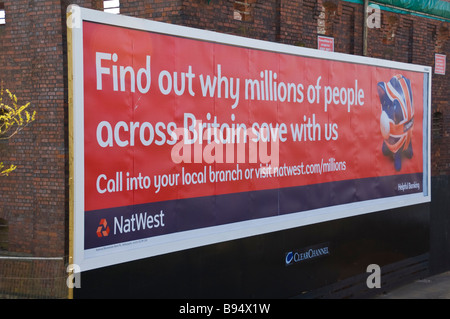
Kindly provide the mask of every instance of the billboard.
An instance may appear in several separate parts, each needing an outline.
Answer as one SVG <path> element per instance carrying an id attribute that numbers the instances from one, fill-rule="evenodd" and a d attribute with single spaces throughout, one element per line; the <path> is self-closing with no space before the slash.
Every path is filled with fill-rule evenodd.
<path id="1" fill-rule="evenodd" d="M 431 71 L 429 67 L 296 47 L 100 12 L 76 7 L 72 14 L 78 20 L 69 30 L 69 60 L 71 167 L 71 189 L 73 262 L 80 266 L 82 271 L 224 241 L 403 206 L 430 201 L 430 143 L 429 136 Z"/>

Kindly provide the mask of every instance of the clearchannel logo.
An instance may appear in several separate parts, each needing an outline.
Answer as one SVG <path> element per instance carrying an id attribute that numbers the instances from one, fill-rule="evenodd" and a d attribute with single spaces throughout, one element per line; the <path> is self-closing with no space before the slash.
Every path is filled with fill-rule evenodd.
<path id="1" fill-rule="evenodd" d="M 294 254 L 291 250 L 291 252 L 289 252 L 286 254 L 285 261 L 286 265 L 289 265 L 293 263 L 294 259 Z"/>
<path id="2" fill-rule="evenodd" d="M 299 263 L 307 262 L 308 261 L 329 255 L 330 255 L 329 244 L 327 243 L 320 244 L 296 250 L 287 252 L 285 255 L 285 265 L 287 266 Z"/>

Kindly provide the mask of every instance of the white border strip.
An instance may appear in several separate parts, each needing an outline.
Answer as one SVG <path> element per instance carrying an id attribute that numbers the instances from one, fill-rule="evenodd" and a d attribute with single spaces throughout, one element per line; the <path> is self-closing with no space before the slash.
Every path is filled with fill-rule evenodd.
<path id="1" fill-rule="evenodd" d="M 109 247 L 102 247 L 104 254 L 99 254 L 97 249 L 85 250 L 86 258 L 81 266 L 83 271 L 140 259 L 202 246 L 274 232 L 343 218 L 352 217 L 379 211 L 422 203 L 427 201 L 419 194 L 411 194 L 387 199 L 379 199 L 368 201 L 341 205 L 331 208 L 323 208 L 307 211 L 240 222 L 232 224 L 211 227 L 181 232 L 150 238 L 152 245 L 140 245 L 139 240 L 134 244 L 128 245 L 123 249 L 114 250 L 113 246 Z M 98 258 L 88 258 L 94 255 Z"/>
<path id="2" fill-rule="evenodd" d="M 64 257 L 29 257 L 11 256 L 0 256 L 0 260 L 38 260 L 42 261 L 43 260 L 53 260 L 55 261 L 60 260 L 58 261 L 64 260 Z"/>

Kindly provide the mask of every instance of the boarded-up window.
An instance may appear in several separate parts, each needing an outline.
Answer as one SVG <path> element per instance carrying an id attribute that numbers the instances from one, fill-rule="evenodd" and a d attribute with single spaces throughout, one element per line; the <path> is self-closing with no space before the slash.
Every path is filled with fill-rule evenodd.
<path id="1" fill-rule="evenodd" d="M 9 238 L 8 235 L 9 230 L 7 221 L 3 219 L 0 218 L 0 253 L 8 251 Z"/>
<path id="2" fill-rule="evenodd" d="M 246 21 L 252 21 L 253 19 L 251 7 L 251 1 L 249 0 L 240 0 L 242 1 L 235 0 L 234 3 L 234 16 L 233 16 L 235 20 Z"/>

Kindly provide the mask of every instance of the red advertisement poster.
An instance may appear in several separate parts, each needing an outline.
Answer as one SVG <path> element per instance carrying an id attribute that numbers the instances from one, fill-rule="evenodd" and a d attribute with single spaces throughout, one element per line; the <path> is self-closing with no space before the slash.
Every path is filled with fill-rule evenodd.
<path id="1" fill-rule="evenodd" d="M 412 120 L 402 149 L 422 150 L 422 105 L 411 100 L 422 101 L 423 76 L 419 73 L 292 56 L 240 48 L 90 23 L 86 23 L 84 44 L 85 106 L 85 159 L 86 211 L 182 198 L 217 195 L 243 191 L 296 186 L 343 180 L 422 172 L 422 151 L 411 157 L 403 156 L 399 170 L 390 157 L 383 154 L 383 137 L 380 131 L 380 118 L 396 129 L 395 114 L 382 113 L 379 91 L 394 98 L 398 95 L 407 95 L 401 121 Z M 250 160 L 249 151 L 251 146 L 268 149 Z M 241 143 L 244 157 L 240 160 L 235 156 L 227 161 L 232 145 L 236 156 Z M 171 138 L 178 130 L 189 135 L 185 141 Z M 238 127 L 244 133 L 239 143 Z M 189 156 L 182 156 L 184 152 L 190 152 Z"/>

